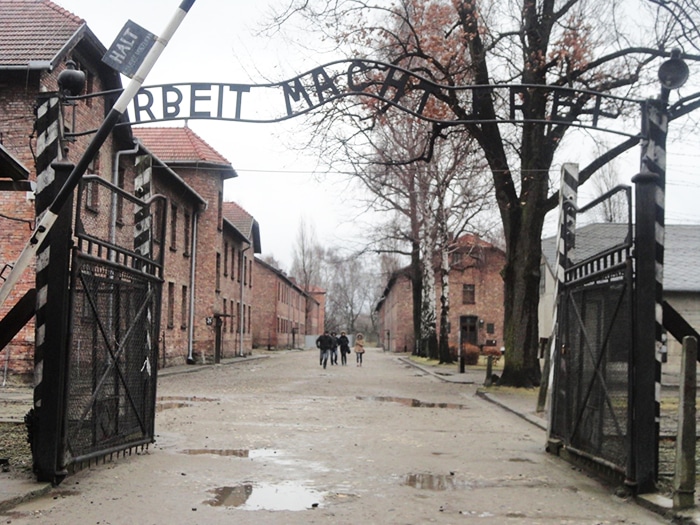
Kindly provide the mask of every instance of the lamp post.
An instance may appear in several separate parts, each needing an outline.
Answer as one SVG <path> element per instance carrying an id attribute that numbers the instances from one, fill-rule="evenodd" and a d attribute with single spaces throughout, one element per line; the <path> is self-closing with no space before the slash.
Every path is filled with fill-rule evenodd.
<path id="1" fill-rule="evenodd" d="M 680 58 L 680 50 L 673 50 L 670 58 L 661 65 L 658 74 L 661 85 L 660 98 L 652 100 L 647 100 L 643 106 L 642 137 L 642 150 L 640 172 L 631 179 L 635 185 L 635 260 L 636 264 L 633 353 L 630 370 L 630 443 L 631 460 L 628 464 L 627 478 L 634 484 L 638 494 L 654 491 L 658 473 L 658 454 L 660 401 L 657 394 L 660 390 L 663 322 L 662 309 L 665 210 L 666 144 L 668 121 L 668 99 L 670 90 L 680 88 L 688 78 L 688 67 Z"/>

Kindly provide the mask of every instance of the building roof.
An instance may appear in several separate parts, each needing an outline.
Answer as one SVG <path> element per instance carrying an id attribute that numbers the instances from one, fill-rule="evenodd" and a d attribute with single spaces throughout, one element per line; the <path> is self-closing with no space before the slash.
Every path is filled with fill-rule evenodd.
<path id="1" fill-rule="evenodd" d="M 48 0 L 0 0 L 0 69 L 51 69 L 62 56 L 69 42 L 80 39 L 87 28 L 84 20 Z"/>
<path id="2" fill-rule="evenodd" d="M 254 262 L 277 276 L 281 280 L 285 282 L 301 294 L 309 298 L 311 295 L 300 287 L 296 280 L 289 276 L 283 271 L 273 266 L 260 258 L 256 257 Z"/>
<path id="3" fill-rule="evenodd" d="M 134 127 L 133 132 L 134 136 L 141 140 L 147 148 L 161 160 L 168 165 L 205 165 L 220 168 L 224 174 L 224 178 L 236 177 L 237 175 L 230 162 L 188 127 Z"/>
<path id="4" fill-rule="evenodd" d="M 29 170 L 7 150 L 0 143 L 0 179 L 9 179 L 16 181 L 27 180 L 29 176 Z"/>
<path id="5" fill-rule="evenodd" d="M 700 225 L 667 225 L 665 229 L 664 256 L 664 290 L 679 292 L 700 292 L 700 281 L 695 276 L 698 253 L 700 253 Z M 576 261 L 580 261 L 599 253 L 606 249 L 623 243 L 627 236 L 627 224 L 595 223 L 577 229 L 575 255 Z M 556 262 L 556 237 L 550 237 L 542 240 L 542 252 L 548 265 L 553 269 Z"/>
<path id="6" fill-rule="evenodd" d="M 235 202 L 230 201 L 223 203 L 223 216 L 226 221 L 243 236 L 245 240 L 253 246 L 254 253 L 261 253 L 261 247 L 259 225 L 252 215 Z"/>

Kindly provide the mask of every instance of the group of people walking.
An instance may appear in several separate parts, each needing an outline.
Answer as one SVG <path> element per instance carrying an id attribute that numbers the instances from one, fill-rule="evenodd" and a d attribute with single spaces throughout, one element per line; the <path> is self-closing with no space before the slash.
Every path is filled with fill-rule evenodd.
<path id="1" fill-rule="evenodd" d="M 320 364 L 325 370 L 329 359 L 331 365 L 338 365 L 338 350 L 340 350 L 341 364 L 343 366 L 347 365 L 347 357 L 351 352 L 349 339 L 343 330 L 339 336 L 334 332 L 326 331 L 318 337 L 315 344 L 320 351 Z M 362 333 L 358 333 L 355 338 L 353 349 L 356 355 L 356 362 L 358 367 L 362 366 L 364 350 L 364 337 Z"/>

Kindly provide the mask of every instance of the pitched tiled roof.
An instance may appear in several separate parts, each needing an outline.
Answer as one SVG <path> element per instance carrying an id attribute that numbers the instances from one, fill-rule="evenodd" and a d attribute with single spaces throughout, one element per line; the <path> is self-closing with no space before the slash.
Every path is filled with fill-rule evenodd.
<path id="1" fill-rule="evenodd" d="M 45 69 L 52 68 L 64 47 L 85 25 L 84 20 L 48 0 L 0 0 L 0 69 L 20 69 L 38 67 Z"/>
<path id="2" fill-rule="evenodd" d="M 206 163 L 229 169 L 232 173 L 228 176 L 237 176 L 231 165 L 231 163 L 188 127 L 143 127 L 141 128 L 133 128 L 133 134 L 155 155 L 166 164 L 177 164 Z"/>
<path id="3" fill-rule="evenodd" d="M 700 251 L 700 225 L 672 225 L 666 224 L 665 229 L 664 258 L 664 289 L 669 291 L 684 292 L 700 292 L 700 280 L 696 279 L 697 263 L 697 255 Z M 595 223 L 577 229 L 575 254 L 576 262 L 581 261 L 599 253 L 608 248 L 621 244 L 627 236 L 627 225 L 611 223 Z M 542 248 L 543 254 L 550 268 L 554 268 L 556 263 L 556 237 L 550 237 L 542 240 Z"/>
<path id="4" fill-rule="evenodd" d="M 0 143 L 0 179 L 7 178 L 14 180 L 14 181 L 27 180 L 29 176 L 29 170 L 7 150 Z"/>
<path id="5" fill-rule="evenodd" d="M 247 240 L 253 244 L 255 254 L 260 252 L 260 240 L 259 225 L 252 215 L 251 215 L 239 205 L 234 202 L 223 202 L 223 215 L 225 219 L 229 221 L 234 228 L 244 236 Z"/>

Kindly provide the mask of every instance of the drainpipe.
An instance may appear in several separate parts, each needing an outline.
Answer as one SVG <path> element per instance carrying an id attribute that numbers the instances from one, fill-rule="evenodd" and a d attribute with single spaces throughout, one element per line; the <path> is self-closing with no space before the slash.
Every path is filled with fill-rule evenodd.
<path id="1" fill-rule="evenodd" d="M 118 187 L 119 177 L 119 165 L 121 154 L 134 154 L 138 153 L 140 146 L 138 140 L 134 140 L 135 148 L 128 150 L 121 150 L 116 152 L 113 168 L 112 179 L 112 184 Z M 113 192 L 111 200 L 110 241 L 113 246 L 116 242 L 116 233 L 117 211 L 117 194 Z"/>
<path id="2" fill-rule="evenodd" d="M 249 244 L 245 249 L 241 251 L 240 260 L 239 271 L 241 271 L 240 292 L 241 314 L 239 318 L 239 356 L 243 358 L 244 354 L 243 344 L 244 338 L 244 309 L 244 299 L 245 281 L 244 277 L 246 270 L 244 266 L 245 260 L 244 253 L 250 249 L 251 245 Z M 252 279 L 252 272 L 248 279 Z"/>
<path id="3" fill-rule="evenodd" d="M 192 221 L 192 235 L 190 251 L 191 255 L 190 278 L 189 316 L 188 325 L 188 354 L 186 360 L 187 364 L 195 364 L 193 344 L 194 334 L 194 309 L 195 287 L 195 274 L 197 250 L 198 224 L 199 214 L 199 210 L 194 210 Z"/>

